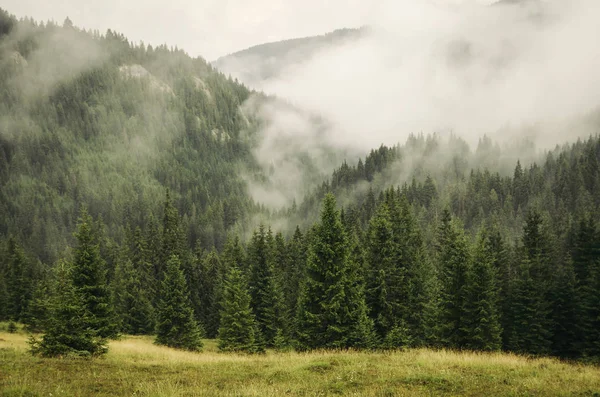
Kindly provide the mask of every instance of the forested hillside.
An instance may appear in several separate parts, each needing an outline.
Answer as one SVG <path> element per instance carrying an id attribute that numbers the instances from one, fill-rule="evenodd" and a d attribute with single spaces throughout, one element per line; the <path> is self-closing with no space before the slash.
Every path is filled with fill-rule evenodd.
<path id="1" fill-rule="evenodd" d="M 237 170 L 241 166 L 250 173 L 257 168 L 250 151 L 255 120 L 246 118 L 238 108 L 251 94 L 245 87 L 224 77 L 201 58 L 192 59 L 182 51 L 164 46 L 156 47 L 130 43 L 122 35 L 109 31 L 104 35 L 79 30 L 66 21 L 64 25 L 40 24 L 27 20 L 18 22 L 2 12 L 0 109 L 1 119 L 0 148 L 0 234 L 13 236 L 24 244 L 28 252 L 45 263 L 52 263 L 62 256 L 64 247 L 72 242 L 71 236 L 79 208 L 84 204 L 99 221 L 109 237 L 122 238 L 126 223 L 133 228 L 151 226 L 164 198 L 165 188 L 170 188 L 178 207 L 186 218 L 183 225 L 193 246 L 198 239 L 204 247 L 223 246 L 226 230 L 251 211 L 254 205 L 248 197 Z"/>
<path id="2" fill-rule="evenodd" d="M 0 12 L 0 320 L 23 321 L 30 331 L 45 334 L 32 342 L 32 352 L 43 355 L 98 355 L 104 353 L 106 339 L 125 334 L 156 334 L 156 343 L 196 351 L 202 348 L 201 336 L 218 339 L 221 351 L 261 352 L 266 349 L 369 348 L 390 349 L 427 346 L 475 350 L 496 350 L 597 360 L 600 352 L 600 138 L 594 136 L 541 153 L 524 143 L 502 147 L 483 136 L 474 149 L 457 136 L 414 135 L 394 147 L 382 146 L 356 162 L 343 162 L 327 179 L 311 188 L 306 197 L 278 210 L 269 210 L 250 196 L 249 181 L 267 181 L 270 177 L 255 154 L 264 121 L 244 105 L 253 93 L 260 100 L 270 100 L 225 77 L 199 57 L 194 59 L 177 49 L 130 44 L 121 34 L 81 31 L 67 19 L 62 26 L 17 19 Z M 324 171 L 316 170 L 309 179 L 313 180 Z M 297 172 L 305 172 L 300 160 Z"/>

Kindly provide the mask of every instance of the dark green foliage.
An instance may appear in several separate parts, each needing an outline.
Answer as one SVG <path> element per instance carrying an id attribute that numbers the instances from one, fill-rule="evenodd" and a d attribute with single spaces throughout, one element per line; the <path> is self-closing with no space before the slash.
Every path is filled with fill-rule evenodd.
<path id="1" fill-rule="evenodd" d="M 48 300 L 52 292 L 49 276 L 44 276 L 43 278 L 38 280 L 33 290 L 32 297 L 30 301 L 26 312 L 22 320 L 27 331 L 37 333 L 44 331 L 46 322 L 48 319 L 49 313 Z"/>
<path id="2" fill-rule="evenodd" d="M 497 350 L 501 349 L 501 327 L 499 319 L 498 300 L 498 290 L 496 282 L 496 274 L 493 264 L 493 252 L 485 230 L 480 236 L 476 247 L 472 265 L 467 274 L 464 307 L 465 320 L 463 326 L 466 336 L 465 348 L 486 351 Z"/>
<path id="3" fill-rule="evenodd" d="M 510 350 L 520 353 L 541 354 L 547 354 L 550 350 L 550 339 L 551 335 L 548 320 L 548 306 L 546 301 L 542 297 L 539 292 L 539 286 L 534 280 L 532 276 L 532 266 L 530 260 L 526 258 L 522 260 L 518 269 L 516 278 L 513 283 L 511 295 L 511 311 L 510 316 L 512 323 L 508 340 L 508 346 Z"/>
<path id="4" fill-rule="evenodd" d="M 440 283 L 439 341 L 444 346 L 458 348 L 466 347 L 468 340 L 468 335 L 465 330 L 467 319 L 467 313 L 465 313 L 465 305 L 467 298 L 466 282 L 471 260 L 466 240 L 462 230 L 452 221 L 449 211 L 445 210 L 442 216 L 442 223 L 439 230 L 438 241 L 438 268 Z"/>
<path id="5" fill-rule="evenodd" d="M 316 227 L 310 241 L 306 269 L 306 278 L 300 297 L 297 321 L 297 338 L 301 349 L 328 348 L 343 348 L 368 345 L 372 326 L 367 316 L 363 292 L 358 288 L 360 284 L 353 277 L 358 276 L 354 264 L 349 262 L 346 234 L 341 223 L 334 196 L 329 193 L 324 199 L 320 223 Z"/>
<path id="6" fill-rule="evenodd" d="M 576 346 L 577 322 L 577 310 L 580 306 L 575 291 L 576 280 L 572 259 L 568 257 L 559 263 L 552 275 L 551 283 L 551 287 L 548 295 L 551 313 L 552 335 L 552 354 L 556 356 L 574 358 L 577 354 Z"/>
<path id="7" fill-rule="evenodd" d="M 580 221 L 575 235 L 572 252 L 572 257 L 575 276 L 576 326 L 575 343 L 579 352 L 585 356 L 591 357 L 600 355 L 600 294 L 598 293 L 600 285 L 600 235 L 593 220 L 589 218 Z"/>
<path id="8" fill-rule="evenodd" d="M 228 271 L 224 281 L 220 317 L 220 325 L 218 333 L 219 343 L 219 349 L 223 351 L 248 352 L 253 353 L 261 351 L 261 347 L 258 342 L 260 338 L 257 338 L 256 332 L 260 332 L 255 321 L 250 305 L 251 299 L 243 273 L 236 266 L 232 266 Z"/>
<path id="9" fill-rule="evenodd" d="M 8 318 L 17 321 L 22 319 L 26 312 L 28 304 L 32 294 L 33 274 L 32 268 L 27 260 L 23 251 L 19 244 L 11 237 L 8 241 L 6 252 L 6 261 L 5 282 L 7 299 L 6 314 Z"/>
<path id="10" fill-rule="evenodd" d="M 154 330 L 154 312 L 148 292 L 144 287 L 141 281 L 141 272 L 136 271 L 130 259 L 118 263 L 115 272 L 113 283 L 113 302 L 115 313 L 118 319 L 119 327 L 120 332 L 133 335 L 142 334 L 151 334 Z"/>
<path id="11" fill-rule="evenodd" d="M 487 242 L 486 246 L 492 258 L 492 269 L 496 276 L 496 283 L 498 290 L 498 312 L 501 329 L 502 345 L 503 349 L 508 349 L 508 338 L 512 324 L 510 316 L 511 302 L 510 296 L 511 292 L 511 283 L 514 276 L 506 245 L 497 227 L 492 227 L 487 236 Z"/>
<path id="12" fill-rule="evenodd" d="M 305 269 L 306 257 L 306 244 L 305 237 L 297 226 L 293 236 L 287 244 L 288 261 L 283 273 L 283 287 L 284 301 L 286 309 L 289 314 L 290 318 L 294 317 L 297 311 L 297 304 Z"/>
<path id="13" fill-rule="evenodd" d="M 223 276 L 234 267 L 246 278 L 257 325 L 254 344 L 284 348 L 297 336 L 300 348 L 351 347 L 447 346 L 454 348 L 497 349 L 498 321 L 504 350 L 590 359 L 600 356 L 600 239 L 597 222 L 600 217 L 600 138 L 595 136 L 547 151 L 542 158 L 527 142 L 504 150 L 484 136 L 474 152 L 459 136 L 410 135 L 403 145 L 381 146 L 353 164 L 346 161 L 310 193 L 291 208 L 272 211 L 252 199 L 247 184 L 270 180 L 255 156 L 266 120 L 243 104 L 253 93 L 215 70 L 201 58 L 192 59 L 180 50 L 131 44 L 123 35 L 109 30 L 106 34 L 88 33 L 65 21 L 63 26 L 16 19 L 0 9 L 0 113 L 5 121 L 0 136 L 0 319 L 19 319 L 32 331 L 44 329 L 54 307 L 53 280 L 43 273 L 46 265 L 66 257 L 73 266 L 72 282 L 86 309 L 81 319 L 93 334 L 114 336 L 116 329 L 111 312 L 115 308 L 124 331 L 150 333 L 152 312 L 159 305 L 166 262 L 177 255 L 194 317 L 206 326 L 207 336 L 217 336 L 223 299 Z M 345 205 L 339 227 L 334 204 L 319 226 L 310 229 L 319 216 L 319 204 L 330 191 Z M 232 235 L 248 236 L 256 217 L 274 225 L 290 225 L 270 232 L 266 226 L 247 244 Z M 71 234 L 78 207 L 87 206 L 96 221 L 83 214 L 75 240 Z M 322 172 L 309 154 L 297 163 L 322 178 Z M 279 103 L 256 92 L 252 105 Z M 474 236 L 486 234 L 486 243 L 471 244 Z M 77 54 L 73 42 L 91 50 Z M 113 302 L 108 299 L 107 283 L 113 289 Z M 339 150 L 323 152 L 335 159 Z M 48 70 L 58 74 L 48 82 Z"/>
<path id="14" fill-rule="evenodd" d="M 523 234 L 523 250 L 521 263 L 512 287 L 511 300 L 511 334 L 509 338 L 509 348 L 514 351 L 535 354 L 546 354 L 550 352 L 551 345 L 552 327 L 549 300 L 549 283 L 552 266 L 550 252 L 550 242 L 539 212 L 532 210 L 528 215 Z"/>
<path id="15" fill-rule="evenodd" d="M 400 268 L 398 249 L 393 240 L 393 233 L 387 204 L 380 205 L 370 222 L 367 234 L 367 256 L 368 270 L 366 299 L 370 310 L 369 315 L 374 320 L 376 334 L 382 339 L 394 328 L 398 326 L 406 312 L 407 301 L 403 293 L 406 289 L 405 269 Z"/>
<path id="16" fill-rule="evenodd" d="M 56 268 L 56 274 L 52 297 L 49 303 L 49 315 L 45 326 L 46 330 L 41 340 L 31 339 L 31 353 L 46 357 L 53 357 L 76 356 L 91 357 L 101 355 L 107 352 L 105 341 L 97 332 L 89 327 L 90 321 L 88 317 L 90 314 L 86 307 L 85 300 L 81 292 L 73 285 L 71 271 L 68 265 L 61 262 Z"/>
<path id="17" fill-rule="evenodd" d="M 220 293 L 222 286 L 222 265 L 217 252 L 213 249 L 206 255 L 199 259 L 199 268 L 198 282 L 195 287 L 199 295 L 197 317 L 204 326 L 207 338 L 216 338 L 219 329 Z"/>
<path id="18" fill-rule="evenodd" d="M 75 249 L 72 269 L 70 273 L 73 281 L 73 285 L 81 295 L 87 312 L 86 319 L 88 327 L 96 333 L 99 337 L 106 338 L 116 337 L 118 330 L 110 300 L 110 293 L 107 285 L 105 263 L 101 257 L 96 235 L 92 229 L 92 219 L 85 209 L 82 209 L 78 222 L 76 234 L 77 244 Z"/>
<path id="19" fill-rule="evenodd" d="M 188 289 L 178 256 L 172 256 L 167 263 L 164 276 L 161 285 L 160 296 L 161 296 L 157 311 L 157 335 L 154 343 L 171 347 L 194 351 L 199 351 L 204 346 L 201 340 L 202 330 L 195 320 L 193 310 L 190 303 Z"/>
<path id="20" fill-rule="evenodd" d="M 261 334 L 265 342 L 268 347 L 273 346 L 275 338 L 279 329 L 282 329 L 283 325 L 282 299 L 280 289 L 274 274 L 273 263 L 272 236 L 271 231 L 265 232 L 264 226 L 261 225 L 258 230 L 254 232 L 248 248 L 248 261 L 250 265 L 249 290 L 251 297 L 251 307 L 256 319 Z"/>

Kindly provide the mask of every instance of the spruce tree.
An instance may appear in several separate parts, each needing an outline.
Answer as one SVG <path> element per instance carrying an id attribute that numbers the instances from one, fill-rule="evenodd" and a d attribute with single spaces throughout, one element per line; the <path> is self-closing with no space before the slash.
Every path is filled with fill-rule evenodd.
<path id="1" fill-rule="evenodd" d="M 486 231 L 479 236 L 472 265 L 467 273 L 466 284 L 466 299 L 464 303 L 465 322 L 463 322 L 467 340 L 464 347 L 475 350 L 499 350 L 501 346 L 501 329 L 498 312 L 498 293 L 495 272 L 493 268 L 493 258 Z"/>
<path id="2" fill-rule="evenodd" d="M 282 312 L 280 291 L 274 273 L 272 257 L 272 246 L 269 238 L 270 232 L 266 233 L 262 224 L 254 233 L 248 248 L 248 259 L 250 263 L 250 268 L 249 289 L 251 297 L 251 306 L 262 336 L 267 346 L 272 347 L 278 331 L 282 329 Z"/>
<path id="3" fill-rule="evenodd" d="M 236 266 L 229 267 L 229 269 L 224 281 L 220 317 L 220 325 L 218 333 L 219 342 L 218 346 L 221 351 L 246 352 L 252 353 L 261 351 L 263 349 L 258 342 L 260 339 L 256 334 L 259 330 L 255 321 L 254 316 L 250 307 L 250 297 L 244 275 Z"/>
<path id="4" fill-rule="evenodd" d="M 144 288 L 140 279 L 140 274 L 135 270 L 131 260 L 122 260 L 117 265 L 113 282 L 113 301 L 115 312 L 119 321 L 119 327 L 121 332 L 134 335 L 152 333 L 154 329 L 154 310 L 148 295 L 148 291 Z"/>
<path id="5" fill-rule="evenodd" d="M 8 316 L 9 295 L 5 279 L 4 271 L 0 271 L 0 321 L 4 321 L 4 320 L 8 319 L 9 315 Z"/>
<path id="6" fill-rule="evenodd" d="M 164 276 L 161 284 L 160 297 L 160 301 L 157 310 L 157 336 L 155 340 L 156 344 L 193 351 L 199 351 L 204 346 L 201 340 L 202 330 L 195 320 L 193 311 L 189 299 L 189 295 L 185 278 L 178 257 L 173 255 L 167 263 Z"/>
<path id="7" fill-rule="evenodd" d="M 68 356 L 72 355 L 88 357 L 101 355 L 107 352 L 107 348 L 105 344 L 105 339 L 98 335 L 97 331 L 89 327 L 91 314 L 87 308 L 84 297 L 78 288 L 73 285 L 71 271 L 74 270 L 65 263 L 59 263 L 55 270 L 56 274 L 52 297 L 49 302 L 49 313 L 48 320 L 45 325 L 45 333 L 40 341 L 33 338 L 30 341 L 32 353 L 47 357 Z"/>
<path id="8" fill-rule="evenodd" d="M 438 269 L 440 286 L 439 338 L 443 346 L 455 348 L 464 348 L 467 342 L 467 336 L 465 328 L 467 318 L 464 309 L 465 302 L 467 298 L 466 292 L 466 279 L 470 264 L 468 246 L 462 229 L 453 222 L 449 211 L 445 210 L 442 217 L 442 223 L 439 230 L 438 241 Z"/>
<path id="9" fill-rule="evenodd" d="M 407 301 L 402 293 L 405 288 L 405 269 L 399 267 L 397 247 L 394 243 L 392 227 L 387 204 L 383 203 L 379 206 L 369 224 L 367 235 L 367 290 L 366 297 L 370 316 L 373 320 L 378 337 L 383 340 L 390 331 L 404 320 Z"/>
<path id="10" fill-rule="evenodd" d="M 284 276 L 285 282 L 283 283 L 284 303 L 289 319 L 293 320 L 297 310 L 297 304 L 302 280 L 304 276 L 304 271 L 306 260 L 306 246 L 304 236 L 297 225 L 292 238 L 288 242 L 286 246 L 289 261 L 284 270 Z M 294 325 L 292 321 L 290 325 Z"/>
<path id="11" fill-rule="evenodd" d="M 405 301 L 406 311 L 402 318 L 408 329 L 412 346 L 420 346 L 432 341 L 433 335 L 431 331 L 434 327 L 437 310 L 437 301 L 435 293 L 435 279 L 431 263 L 427 257 L 424 242 L 419 228 L 415 221 L 407 196 L 390 189 L 386 196 L 386 201 L 390 209 L 390 219 L 392 226 L 394 243 L 396 247 L 396 257 L 397 265 L 402 271 L 405 280 L 403 288 L 399 290 L 400 299 Z"/>
<path id="12" fill-rule="evenodd" d="M 7 244 L 7 267 L 5 283 L 8 297 L 7 308 L 7 313 L 9 318 L 15 321 L 20 321 L 25 314 L 33 289 L 33 274 L 31 266 L 27 260 L 24 251 L 14 238 L 10 237 Z"/>
<path id="13" fill-rule="evenodd" d="M 577 327 L 576 331 L 577 349 L 582 355 L 587 357 L 600 356 L 600 294 L 598 293 L 600 285 L 600 234 L 597 230 L 593 218 L 589 218 L 580 220 L 573 243 L 572 256 L 575 274 L 575 290 L 577 305 Z"/>
<path id="14" fill-rule="evenodd" d="M 45 275 L 39 279 L 38 279 L 34 287 L 31 299 L 28 305 L 27 311 L 23 317 L 22 321 L 25 325 L 26 330 L 29 332 L 39 333 L 44 331 L 46 327 L 46 323 L 49 317 L 49 297 L 52 293 L 50 280 L 48 275 Z"/>
<path id="15" fill-rule="evenodd" d="M 159 266 L 159 276 L 162 276 L 164 270 L 164 266 L 170 259 L 174 255 L 178 257 L 180 261 L 183 255 L 182 242 L 182 235 L 179 224 L 179 217 L 177 209 L 173 205 L 169 189 L 167 189 L 164 207 L 163 218 L 162 241 L 161 255 L 160 256 L 161 262 Z"/>
<path id="16" fill-rule="evenodd" d="M 96 332 L 101 338 L 112 338 L 117 336 L 118 330 L 110 300 L 110 293 L 107 285 L 105 263 L 100 256 L 99 247 L 96 234 L 92 231 L 92 217 L 82 208 L 75 235 L 77 241 L 71 274 L 74 286 L 82 296 L 88 314 L 86 318 L 88 327 Z"/>
<path id="17" fill-rule="evenodd" d="M 508 338 L 512 324 L 510 316 L 510 300 L 511 292 L 510 287 L 514 276 L 512 266 L 507 247 L 497 225 L 494 225 L 489 232 L 487 238 L 487 246 L 493 259 L 493 269 L 496 275 L 498 291 L 498 311 L 500 319 L 500 323 L 502 332 L 502 345 L 503 349 L 508 349 Z"/>
<path id="18" fill-rule="evenodd" d="M 306 277 L 298 305 L 297 326 L 298 347 L 302 349 L 327 348 L 345 348 L 369 344 L 373 325 L 368 319 L 362 291 L 356 289 L 358 284 L 354 278 L 357 274 L 353 265 L 348 260 L 347 238 L 336 207 L 335 197 L 330 193 L 324 197 L 320 223 L 316 225 L 313 235 L 310 240 L 306 270 Z"/>
<path id="19" fill-rule="evenodd" d="M 581 305 L 575 292 L 576 279 L 572 261 L 570 257 L 566 257 L 558 265 L 552 276 L 551 285 L 549 293 L 549 299 L 552 330 L 552 354 L 561 357 L 573 358 L 577 356 L 576 344 L 579 342 L 576 340 L 577 330 L 577 309 Z"/>
<path id="20" fill-rule="evenodd" d="M 536 210 L 531 210 L 528 215 L 524 229 L 521 262 L 517 275 L 512 287 L 511 302 L 511 318 L 512 322 L 509 348 L 514 351 L 535 354 L 549 354 L 551 345 L 551 325 L 549 298 L 548 294 L 551 270 L 550 240 L 545 230 L 541 216 Z"/>
<path id="21" fill-rule="evenodd" d="M 199 261 L 200 268 L 198 284 L 197 285 L 199 297 L 199 306 L 197 316 L 204 326 L 207 337 L 212 338 L 216 337 L 219 329 L 219 314 L 220 308 L 219 295 L 219 291 L 222 287 L 222 265 L 217 252 L 214 248 L 208 254 L 203 256 Z"/>

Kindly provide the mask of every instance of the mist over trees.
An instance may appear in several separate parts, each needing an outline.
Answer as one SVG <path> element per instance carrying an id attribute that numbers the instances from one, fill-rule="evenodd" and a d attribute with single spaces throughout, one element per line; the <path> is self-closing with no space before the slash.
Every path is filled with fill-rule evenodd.
<path id="1" fill-rule="evenodd" d="M 45 356 L 104 354 L 106 341 L 120 333 L 156 335 L 156 343 L 194 351 L 202 349 L 202 337 L 218 338 L 221 351 L 263 352 L 266 348 L 298 350 L 364 348 L 391 349 L 429 346 L 482 351 L 506 350 L 519 353 L 599 360 L 600 345 L 600 138 L 594 135 L 540 154 L 525 145 L 502 148 L 484 136 L 473 151 L 459 136 L 410 135 L 406 142 L 392 147 L 381 146 L 356 161 L 345 161 L 300 201 L 275 210 L 255 201 L 248 191 L 248 174 L 259 181 L 268 179 L 252 152 L 260 138 L 259 120 L 239 108 L 253 93 L 238 82 L 225 77 L 200 58 L 193 59 L 178 49 L 131 44 L 120 33 L 85 32 L 66 22 L 63 26 L 16 19 L 0 11 L 0 320 L 19 321 L 44 336 L 32 343 L 33 351 Z M 69 48 L 84 48 L 76 57 Z"/>

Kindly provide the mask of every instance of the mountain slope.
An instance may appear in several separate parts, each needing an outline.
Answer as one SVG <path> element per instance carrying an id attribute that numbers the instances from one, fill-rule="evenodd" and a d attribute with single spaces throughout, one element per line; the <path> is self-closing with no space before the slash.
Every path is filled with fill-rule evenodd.
<path id="1" fill-rule="evenodd" d="M 186 234 L 194 246 L 198 239 L 203 246 L 223 245 L 226 230 L 251 211 L 254 205 L 246 193 L 245 182 L 238 175 L 239 166 L 247 169 L 249 174 L 259 170 L 251 153 L 256 121 L 239 110 L 252 93 L 247 88 L 226 78 L 201 58 L 192 59 L 182 51 L 161 46 L 156 48 L 130 44 L 125 37 L 109 30 L 105 35 L 80 30 L 69 25 L 39 24 L 29 20 L 18 21 L 2 11 L 0 23 L 0 220 L 0 235 L 13 235 L 23 242 L 30 252 L 45 262 L 53 262 L 72 239 L 71 235 L 80 205 L 86 205 L 94 216 L 101 215 L 110 236 L 120 236 L 127 223 L 132 228 L 145 226 L 153 213 L 158 217 L 166 188 L 170 188 L 182 215 L 186 216 Z"/>
<path id="2" fill-rule="evenodd" d="M 257 45 L 220 58 L 213 62 L 213 65 L 227 75 L 231 75 L 251 87 L 258 87 L 262 81 L 281 76 L 287 68 L 307 61 L 320 52 L 361 39 L 368 33 L 367 27 L 357 29 L 340 29 L 323 35 L 299 38 Z"/>

